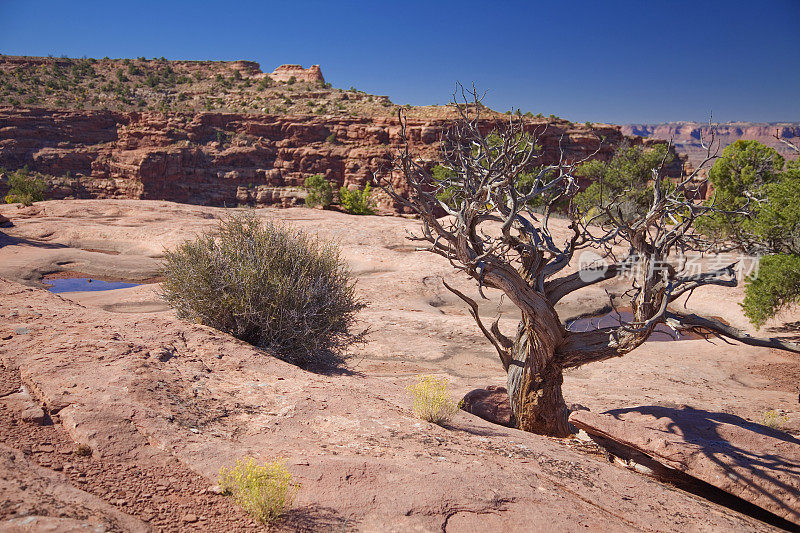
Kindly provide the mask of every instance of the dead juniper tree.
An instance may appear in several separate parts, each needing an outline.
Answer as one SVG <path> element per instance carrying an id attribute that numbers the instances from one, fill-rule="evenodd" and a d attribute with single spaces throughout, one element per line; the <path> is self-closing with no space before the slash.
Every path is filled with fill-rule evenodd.
<path id="1" fill-rule="evenodd" d="M 714 246 L 695 230 L 695 223 L 716 209 L 699 198 L 698 187 L 704 180 L 698 173 L 715 155 L 710 142 L 706 160 L 695 172 L 675 183 L 663 177 L 663 166 L 653 169 L 652 196 L 648 209 L 628 210 L 623 190 L 589 212 L 580 212 L 572 201 L 579 190 L 574 170 L 584 161 L 568 161 L 562 150 L 559 162 L 542 166 L 542 151 L 537 142 L 542 132 L 530 131 L 520 119 L 508 118 L 486 135 L 486 120 L 482 120 L 479 94 L 460 90 L 465 104 L 455 106 L 460 117 L 441 138 L 440 164 L 449 171 L 442 176 L 412 154 L 406 136 L 406 121 L 402 111 L 399 115 L 405 148 L 397 155 L 393 171 L 408 187 L 402 195 L 385 175 L 377 179 L 387 193 L 396 201 L 420 214 L 423 233 L 411 238 L 429 243 L 429 250 L 448 259 L 454 267 L 476 279 L 481 297 L 485 286 L 499 289 L 519 308 L 522 317 L 513 340 L 500 332 L 499 319 L 488 327 L 481 320 L 475 300 L 444 283 L 447 288 L 468 304 L 477 325 L 494 347 L 507 374 L 508 391 L 515 422 L 519 429 L 554 436 L 570 435 L 569 412 L 562 395 L 563 370 L 624 355 L 644 343 L 662 322 L 675 330 L 700 328 L 707 334 L 731 338 L 747 344 L 800 351 L 800 345 L 776 339 L 757 339 L 714 319 L 672 310 L 669 304 L 705 285 L 737 286 L 736 263 L 717 269 L 694 273 L 675 256 L 709 251 Z M 613 278 L 631 283 L 624 297 L 633 319 L 583 333 L 568 330 L 554 308 L 566 295 Z M 558 208 L 570 214 L 569 235 L 562 243 L 554 235 L 554 211 Z M 591 252 L 599 261 L 575 269 L 578 251 Z"/>

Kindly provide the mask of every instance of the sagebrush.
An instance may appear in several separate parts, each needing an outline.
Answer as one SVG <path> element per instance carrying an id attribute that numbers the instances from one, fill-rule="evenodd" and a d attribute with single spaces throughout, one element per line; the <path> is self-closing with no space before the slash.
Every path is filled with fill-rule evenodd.
<path id="1" fill-rule="evenodd" d="M 762 423 L 766 426 L 775 429 L 782 429 L 783 425 L 788 422 L 788 418 L 775 410 L 770 410 L 763 413 L 762 418 Z"/>
<path id="2" fill-rule="evenodd" d="M 450 421 L 461 405 L 452 399 L 449 390 L 449 381 L 445 378 L 440 378 L 430 375 L 421 376 L 416 383 L 407 388 L 412 397 L 412 410 L 416 416 L 424 420 L 435 424 L 442 425 Z"/>
<path id="3" fill-rule="evenodd" d="M 273 522 L 277 519 L 290 507 L 299 488 L 298 484 L 293 482 L 291 473 L 287 470 L 284 462 L 280 460 L 270 461 L 261 465 L 253 458 L 238 460 L 233 468 L 220 468 L 219 484 L 225 494 L 232 495 L 237 504 L 257 520 L 263 523 Z"/>
<path id="4" fill-rule="evenodd" d="M 251 344 L 271 351 L 278 357 L 294 364 L 332 363 L 344 347 L 361 339 L 364 335 L 350 333 L 357 312 L 365 306 L 355 296 L 355 282 L 335 246 L 311 237 L 298 230 L 271 222 L 261 222 L 253 212 L 233 216 L 220 223 L 217 228 L 181 244 L 175 249 L 166 253 L 163 268 L 162 296 L 182 317 L 224 331 Z"/>

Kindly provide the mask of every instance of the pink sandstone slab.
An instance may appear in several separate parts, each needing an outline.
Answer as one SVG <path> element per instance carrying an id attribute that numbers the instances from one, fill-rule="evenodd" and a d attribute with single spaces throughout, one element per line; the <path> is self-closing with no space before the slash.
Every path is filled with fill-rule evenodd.
<path id="1" fill-rule="evenodd" d="M 618 409 L 601 414 L 584 411 L 573 412 L 569 420 L 581 429 L 635 449 L 663 464 L 697 478 L 795 523 L 800 525 L 800 440 L 778 430 L 750 422 L 732 414 L 713 412 L 682 406 L 677 408 L 652 406 Z"/>

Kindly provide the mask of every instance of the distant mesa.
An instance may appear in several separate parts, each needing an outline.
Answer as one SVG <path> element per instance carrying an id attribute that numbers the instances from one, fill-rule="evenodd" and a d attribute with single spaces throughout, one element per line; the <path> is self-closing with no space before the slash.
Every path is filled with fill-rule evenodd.
<path id="1" fill-rule="evenodd" d="M 690 163 L 697 167 L 707 155 L 701 141 L 710 142 L 710 128 L 707 123 L 689 122 L 673 122 L 656 124 L 628 124 L 621 127 L 622 133 L 626 135 L 637 135 L 642 137 L 667 141 L 672 140 L 678 152 L 687 155 Z M 714 123 L 715 141 L 720 143 L 720 149 L 738 140 L 755 140 L 774 148 L 784 157 L 792 159 L 797 157 L 796 153 L 777 139 L 776 135 L 782 139 L 789 140 L 797 144 L 800 139 L 800 123 L 794 122 L 764 123 L 742 122 Z"/>
<path id="2" fill-rule="evenodd" d="M 313 65 L 305 70 L 301 65 L 285 64 L 276 68 L 269 76 L 269 77 L 278 82 L 288 82 L 293 76 L 296 81 L 314 83 L 325 83 L 325 81 L 319 65 Z"/>

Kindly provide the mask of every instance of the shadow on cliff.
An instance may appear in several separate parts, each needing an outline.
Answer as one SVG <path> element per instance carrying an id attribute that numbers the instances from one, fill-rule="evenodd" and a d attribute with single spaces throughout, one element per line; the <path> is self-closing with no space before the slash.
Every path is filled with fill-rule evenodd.
<path id="1" fill-rule="evenodd" d="M 720 432 L 720 426 L 725 424 L 734 426 L 757 435 L 765 436 L 791 444 L 800 445 L 800 440 L 784 432 L 759 424 L 748 421 L 736 415 L 702 410 L 689 407 L 676 408 L 657 406 L 642 406 L 631 408 L 610 410 L 604 413 L 624 421 L 623 414 L 634 413 L 651 416 L 657 419 L 667 418 L 670 422 L 664 430 L 681 437 L 686 443 L 697 447 L 699 454 L 722 470 L 728 477 L 747 487 L 749 492 L 759 494 L 772 501 L 774 506 L 784 509 L 791 515 L 796 517 L 795 521 L 800 521 L 800 511 L 791 507 L 782 499 L 766 490 L 765 486 L 779 487 L 791 494 L 795 489 L 778 478 L 775 473 L 781 472 L 792 477 L 800 477 L 800 464 L 788 462 L 784 457 L 772 454 L 760 454 L 744 448 L 738 443 L 732 443 Z M 749 474 L 743 477 L 737 469 L 746 470 Z M 746 433 L 741 440 L 745 442 L 749 440 Z M 756 482 L 761 479 L 762 485 Z"/>

